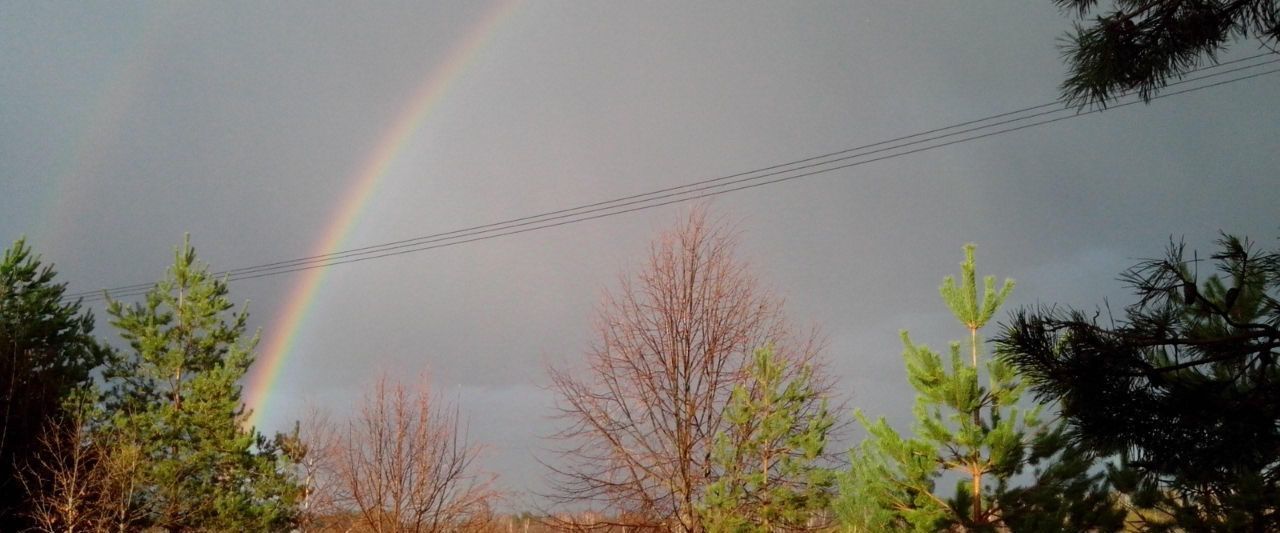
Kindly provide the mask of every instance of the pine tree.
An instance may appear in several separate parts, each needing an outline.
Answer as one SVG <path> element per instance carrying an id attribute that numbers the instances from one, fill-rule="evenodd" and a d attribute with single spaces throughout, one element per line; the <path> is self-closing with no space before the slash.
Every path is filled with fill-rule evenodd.
<path id="1" fill-rule="evenodd" d="M 105 430 L 142 447 L 141 490 L 131 505 L 141 508 L 146 526 L 170 530 L 262 531 L 287 529 L 294 518 L 294 501 L 299 491 L 282 467 L 275 445 L 244 425 L 246 416 L 238 383 L 250 366 L 257 337 L 246 338 L 247 310 L 226 317 L 231 308 L 226 282 L 215 278 L 197 260 L 189 241 L 179 248 L 168 276 L 146 295 L 145 303 L 127 306 L 116 300 L 108 304 L 112 322 L 131 347 L 111 360 L 106 375 L 108 386 L 106 403 L 113 416 Z"/>
<path id="2" fill-rule="evenodd" d="M 28 490 L 39 490 L 38 483 L 20 483 L 21 472 L 31 467 L 39 452 L 41 433 L 58 431 L 50 425 L 64 423 L 61 404 L 74 391 L 90 382 L 92 371 L 102 363 L 105 352 L 92 337 L 94 318 L 82 309 L 79 301 L 64 301 L 65 284 L 55 282 L 56 273 L 51 266 L 42 264 L 24 240 L 17 240 L 0 261 L 0 530 L 9 531 L 25 530 L 30 524 L 27 519 L 32 512 Z"/>
<path id="3" fill-rule="evenodd" d="M 784 383 L 786 360 L 776 357 L 771 346 L 756 350 L 750 372 L 750 383 L 737 385 L 724 415 L 730 429 L 717 435 L 711 463 L 721 476 L 708 487 L 700 509 L 707 531 L 714 533 L 742 533 L 802 529 L 827 506 L 834 481 L 832 472 L 819 464 L 834 420 L 827 410 L 825 399 L 811 384 L 811 370 L 804 367 Z"/>
<path id="4" fill-rule="evenodd" d="M 853 452 L 851 470 L 841 481 L 841 494 L 834 508 L 842 522 L 853 531 L 1015 530 L 1019 531 L 1105 530 L 1118 528 L 1123 516 L 1114 508 L 1098 473 L 1092 473 L 1089 457 L 1068 447 L 1062 431 L 1040 419 L 1041 405 L 1024 410 L 1019 401 L 1024 388 L 1010 366 L 995 358 L 980 359 L 980 332 L 1014 288 L 1010 279 L 998 287 L 992 275 L 983 280 L 983 294 L 979 300 L 973 245 L 967 245 L 959 283 L 948 276 L 939 290 L 944 301 L 969 334 L 967 355 L 958 341 L 950 344 L 949 364 L 945 365 L 940 354 L 902 334 L 909 383 L 916 391 L 914 437 L 903 437 L 882 418 L 872 423 L 861 412 L 857 415 L 871 436 Z M 939 497 L 936 484 L 946 471 L 960 476 L 953 498 Z M 1014 488 L 1011 479 L 1025 472 L 1033 476 L 1031 484 Z M 980 367 L 986 370 L 987 385 L 980 384 Z"/>
<path id="5" fill-rule="evenodd" d="M 1274 0 L 1171 0 L 1149 1 L 1121 0 L 1053 0 L 1065 11 L 1074 12 L 1080 20 L 1065 38 L 1062 48 L 1070 70 L 1062 86 L 1064 99 L 1072 104 L 1104 106 L 1131 92 L 1137 92 L 1142 99 L 1148 101 L 1171 82 L 1202 65 L 1216 63 L 1219 54 L 1239 41 L 1254 39 L 1263 47 L 1275 52 L 1280 40 L 1280 8 Z"/>
<path id="6" fill-rule="evenodd" d="M 1033 309 L 1017 314 L 996 341 L 1003 356 L 1026 376 L 1037 394 L 1057 401 L 1076 441 L 1099 454 L 1121 456 L 1113 475 L 1113 485 L 1131 501 L 1144 528 L 1154 531 L 1278 531 L 1280 525 L 1280 384 L 1280 250 L 1258 250 L 1249 240 L 1223 234 L 1211 263 L 1187 254 L 1183 243 L 1170 243 L 1166 257 L 1141 262 L 1121 275 L 1139 297 L 1122 315 L 1103 324 L 1084 310 L 1061 308 Z"/>

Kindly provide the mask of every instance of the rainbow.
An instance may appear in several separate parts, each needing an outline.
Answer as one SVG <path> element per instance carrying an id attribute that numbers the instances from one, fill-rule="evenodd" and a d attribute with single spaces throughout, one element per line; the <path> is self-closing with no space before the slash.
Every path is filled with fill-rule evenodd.
<path id="1" fill-rule="evenodd" d="M 339 205 L 311 255 L 331 254 L 342 250 L 348 236 L 375 195 L 388 169 L 421 126 L 442 101 L 452 83 L 457 80 L 502 23 L 516 10 L 518 0 L 503 0 L 493 6 L 455 44 L 435 67 L 429 71 L 401 114 L 383 135 L 341 198 Z M 244 392 L 248 426 L 258 426 L 267 410 L 271 395 L 294 348 L 323 282 L 326 268 L 304 270 L 298 275 L 287 296 L 283 307 L 272 322 L 272 331 L 246 381 Z"/>

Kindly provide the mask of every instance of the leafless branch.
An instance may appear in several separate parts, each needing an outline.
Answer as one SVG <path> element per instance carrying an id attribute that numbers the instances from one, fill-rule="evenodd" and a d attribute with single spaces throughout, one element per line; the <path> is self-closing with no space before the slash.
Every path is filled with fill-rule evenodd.
<path id="1" fill-rule="evenodd" d="M 550 376 L 563 428 L 553 436 L 559 457 L 550 467 L 556 488 L 551 497 L 559 503 L 585 506 L 621 518 L 596 522 L 600 526 L 656 527 L 676 531 L 701 531 L 695 508 L 706 486 L 718 477 L 709 459 L 716 434 L 727 428 L 722 415 L 734 386 L 751 383 L 747 375 L 752 350 L 770 343 L 796 371 L 805 364 L 815 369 L 815 388 L 829 392 L 830 385 L 817 358 L 822 344 L 815 334 L 797 336 L 782 314 L 783 301 L 761 287 L 744 262 L 735 257 L 736 233 L 727 224 L 709 220 L 705 208 L 696 208 L 680 226 L 664 234 L 651 245 L 648 261 L 634 277 L 623 277 L 618 291 L 605 293 L 594 324 L 597 339 L 586 355 L 586 369 L 550 368 Z"/>
<path id="2" fill-rule="evenodd" d="M 310 431 L 309 452 L 317 454 L 313 485 L 316 504 L 328 506 L 323 512 L 331 516 L 346 510 L 354 512 L 356 524 L 361 530 L 407 532 L 461 531 L 482 528 L 490 515 L 490 505 L 497 495 L 493 486 L 494 476 L 478 471 L 477 462 L 483 449 L 468 441 L 456 407 L 441 404 L 439 398 L 431 394 L 424 383 L 414 388 L 391 382 L 384 374 L 364 400 L 360 411 L 338 432 L 325 420 L 317 420 Z"/>

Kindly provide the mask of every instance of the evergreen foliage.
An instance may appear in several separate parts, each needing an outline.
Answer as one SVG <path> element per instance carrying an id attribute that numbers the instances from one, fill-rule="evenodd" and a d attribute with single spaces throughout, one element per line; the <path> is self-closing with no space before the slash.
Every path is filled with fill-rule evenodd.
<path id="1" fill-rule="evenodd" d="M 1069 102 L 1081 105 L 1103 105 L 1129 91 L 1137 91 L 1144 100 L 1148 100 L 1171 80 L 1207 61 L 1211 63 L 1230 41 L 1252 37 L 1271 47 L 1280 44 L 1280 4 L 1275 0 L 1113 0 L 1109 11 L 1099 14 L 1087 25 L 1077 23 L 1073 32 L 1067 35 L 1064 53 L 1071 69 L 1062 86 L 1064 96 Z M 1076 12 L 1082 20 L 1098 9 L 1098 0 L 1054 0 L 1060 7 Z"/>
<path id="2" fill-rule="evenodd" d="M 996 358 L 979 361 L 980 331 L 991 319 L 1014 286 L 1009 279 L 997 288 L 995 277 L 985 277 L 980 299 L 972 245 L 967 245 L 959 282 L 948 276 L 939 290 L 943 300 L 969 333 L 969 353 L 966 357 L 959 342 L 952 342 L 946 363 L 940 354 L 902 334 L 908 379 L 916 392 L 914 436 L 902 436 L 882 418 L 873 422 L 860 412 L 856 414 L 870 435 L 853 453 L 851 470 L 840 481 L 841 494 L 833 506 L 841 522 L 851 531 L 913 531 L 968 530 L 1049 531 L 1118 529 L 1123 516 L 1113 506 L 1088 456 L 1068 446 L 1061 430 L 1042 420 L 1039 405 L 1025 411 L 1019 402 L 1024 388 L 1011 366 Z M 935 487 L 946 471 L 959 475 L 954 496 L 946 500 Z M 1015 486 L 1012 479 L 1029 473 L 1031 480 L 1026 486 Z M 986 370 L 987 384 L 981 385 L 979 367 Z"/>
<path id="3" fill-rule="evenodd" d="M 51 265 L 43 265 L 24 240 L 17 240 L 0 261 L 0 530 L 13 531 L 29 528 L 30 500 L 19 478 L 22 470 L 28 467 L 40 449 L 39 437 L 50 425 L 64 422 L 61 405 L 71 392 L 89 383 L 92 371 L 102 363 L 105 351 L 93 340 L 94 319 L 90 313 L 82 310 L 79 301 L 63 301 L 65 284 L 55 282 L 56 274 Z"/>
<path id="4" fill-rule="evenodd" d="M 755 350 L 749 383 L 736 385 L 724 417 L 730 428 L 717 436 L 711 459 L 713 467 L 720 472 L 719 478 L 708 486 L 700 510 L 706 530 L 712 533 L 747 533 L 806 528 L 827 506 L 834 481 L 833 472 L 819 464 L 835 419 L 828 413 L 823 395 L 811 385 L 812 371 L 806 367 L 788 378 L 783 367 L 791 362 L 775 356 L 772 346 Z"/>
<path id="5" fill-rule="evenodd" d="M 114 324 L 131 348 L 110 359 L 106 375 L 107 389 L 105 403 L 111 414 L 97 438 L 112 438 L 139 446 L 143 458 L 138 475 L 142 487 L 128 504 L 141 510 L 142 526 L 173 530 L 262 531 L 287 529 L 294 519 L 298 489 L 284 470 L 275 445 L 244 425 L 245 419 L 238 382 L 250 366 L 257 337 L 246 338 L 246 310 L 227 316 L 232 307 L 225 281 L 214 278 L 204 265 L 197 263 L 194 249 L 186 242 L 178 251 L 168 276 L 146 295 L 145 303 L 128 306 L 112 300 L 108 308 Z"/>
<path id="6" fill-rule="evenodd" d="M 1182 244 L 1171 244 L 1166 258 L 1142 262 L 1123 275 L 1140 297 L 1116 324 L 1105 325 L 1077 310 L 1031 309 L 1018 314 L 997 341 L 1008 360 L 1026 374 L 1040 397 L 1058 401 L 1076 439 L 1097 453 L 1119 455 L 1122 462 L 1111 472 L 1117 489 L 1125 493 L 1148 530 L 1280 531 L 1280 371 L 1275 364 L 1280 348 L 1280 252 L 1259 252 L 1246 240 L 1224 235 L 1213 258 L 1218 270 L 1199 282 L 1200 261 L 1186 258 Z"/>

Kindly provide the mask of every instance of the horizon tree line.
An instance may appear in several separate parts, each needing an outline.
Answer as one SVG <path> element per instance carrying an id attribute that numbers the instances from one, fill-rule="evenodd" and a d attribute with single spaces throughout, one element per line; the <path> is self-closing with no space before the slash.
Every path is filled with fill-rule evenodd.
<path id="1" fill-rule="evenodd" d="M 1017 309 L 989 343 L 979 336 L 1013 288 L 977 277 L 973 246 L 966 246 L 959 278 L 945 279 L 939 293 L 967 333 L 943 355 L 902 335 L 908 382 L 916 392 L 915 424 L 908 431 L 857 414 L 868 438 L 848 455 L 830 445 L 843 429 L 843 402 L 825 365 L 821 337 L 812 329 L 800 336 L 785 318 L 780 299 L 764 289 L 735 252 L 738 233 L 700 207 L 652 243 L 648 261 L 606 295 L 594 321 L 597 337 L 580 365 L 548 368 L 560 415 L 547 500 L 561 507 L 594 509 L 587 515 L 542 510 L 537 527 L 569 530 L 706 532 L 839 530 L 848 531 L 1270 531 L 1278 529 L 1276 355 L 1280 345 L 1280 254 L 1256 250 L 1249 240 L 1224 236 L 1210 266 L 1187 258 L 1182 244 L 1172 244 L 1167 258 L 1140 263 L 1124 275 L 1140 296 L 1120 322 L 1102 323 L 1080 311 L 1052 308 Z M 432 393 L 426 378 L 407 384 L 381 376 L 348 419 L 312 412 L 290 433 L 268 437 L 248 427 L 238 383 L 252 362 L 257 336 L 245 333 L 247 314 L 229 302 L 225 282 L 211 276 L 188 242 L 177 248 L 169 274 L 139 304 L 110 303 L 107 315 L 128 346 L 115 348 L 92 337 L 93 316 L 60 298 L 66 289 L 22 240 L 0 262 L 0 338 L 9 375 L 0 448 L 12 466 L 0 483 L 13 493 L 0 517 L 6 529 L 43 531 L 228 530 L 487 531 L 516 524 L 495 514 L 504 493 L 481 465 L 485 447 L 468 439 L 459 409 Z M 51 389 L 55 401 L 32 402 Z"/>

